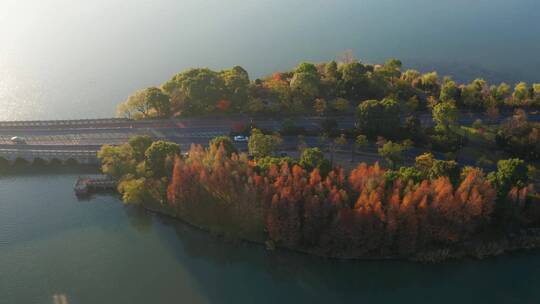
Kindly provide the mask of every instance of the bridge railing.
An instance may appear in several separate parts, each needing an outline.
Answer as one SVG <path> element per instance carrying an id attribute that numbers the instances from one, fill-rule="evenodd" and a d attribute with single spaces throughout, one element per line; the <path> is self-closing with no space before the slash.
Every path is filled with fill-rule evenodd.
<path id="1" fill-rule="evenodd" d="M 121 123 L 125 123 L 131 121 L 126 118 L 104 118 L 100 119 L 91 119 L 69 120 L 54 120 L 32 121 L 0 121 L 0 128 L 17 128 L 40 127 L 73 127 L 91 125 L 101 125 Z"/>
<path id="2" fill-rule="evenodd" d="M 97 155 L 96 151 L 74 150 L 29 150 L 7 149 L 0 149 L 0 155 L 5 156 L 28 157 L 50 157 L 73 158 L 97 158 Z"/>

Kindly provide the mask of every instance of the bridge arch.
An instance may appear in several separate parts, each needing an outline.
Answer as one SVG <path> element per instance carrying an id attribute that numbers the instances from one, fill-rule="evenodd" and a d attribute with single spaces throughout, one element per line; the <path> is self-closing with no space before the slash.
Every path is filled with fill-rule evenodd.
<path id="1" fill-rule="evenodd" d="M 10 162 L 14 162 L 18 159 L 23 159 L 30 163 L 33 163 L 35 159 L 42 159 L 52 164 L 65 163 L 76 164 L 99 164 L 99 161 L 97 157 L 97 151 L 93 150 L 43 150 L 21 149 L 0 149 L 0 157 L 3 157 Z M 23 160 L 20 160 L 16 163 L 22 164 Z"/>
<path id="2" fill-rule="evenodd" d="M 16 166 L 25 167 L 23 166 L 28 166 L 30 163 L 30 161 L 24 157 L 16 157 L 13 164 Z"/>
<path id="3" fill-rule="evenodd" d="M 79 160 L 78 162 L 75 158 L 71 157 L 67 159 L 66 158 L 65 165 L 70 166 L 75 166 L 79 165 Z"/>
<path id="4" fill-rule="evenodd" d="M 60 159 L 56 158 L 51 158 L 49 162 L 50 165 L 58 166 L 62 165 L 62 161 Z"/>
<path id="5" fill-rule="evenodd" d="M 48 163 L 46 159 L 39 157 L 37 157 L 33 159 L 32 164 L 34 166 L 46 166 Z"/>

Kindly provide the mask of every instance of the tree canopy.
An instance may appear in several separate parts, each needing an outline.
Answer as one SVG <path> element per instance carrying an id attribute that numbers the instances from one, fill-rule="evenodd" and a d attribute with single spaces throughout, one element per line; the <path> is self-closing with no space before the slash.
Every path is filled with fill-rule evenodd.
<path id="1" fill-rule="evenodd" d="M 399 105 L 395 100 L 389 99 L 383 99 L 382 101 L 370 100 L 364 102 L 360 104 L 357 110 L 357 117 L 359 130 L 370 137 L 381 136 L 393 136 L 400 127 L 400 110 Z"/>
<path id="2" fill-rule="evenodd" d="M 151 145 L 145 152 L 146 162 L 148 169 L 152 175 L 157 176 L 165 176 L 169 173 L 172 168 L 172 162 L 174 161 L 174 157 L 180 154 L 180 149 L 179 145 L 174 143 L 163 141 L 154 141 Z"/>
<path id="3" fill-rule="evenodd" d="M 275 135 L 266 135 L 262 133 L 259 129 L 252 129 L 250 139 L 249 137 L 248 146 L 250 154 L 257 158 L 269 156 L 276 152 L 278 148 L 281 143 L 281 139 Z"/>

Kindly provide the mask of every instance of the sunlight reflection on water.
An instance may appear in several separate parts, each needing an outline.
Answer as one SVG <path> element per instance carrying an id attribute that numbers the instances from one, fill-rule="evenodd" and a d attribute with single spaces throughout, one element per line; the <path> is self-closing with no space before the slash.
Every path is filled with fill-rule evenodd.
<path id="1" fill-rule="evenodd" d="M 53 297 L 53 304 L 69 304 L 69 303 L 65 294 L 54 294 Z"/>
<path id="2" fill-rule="evenodd" d="M 4 67 L 0 65 L 0 120 L 16 120 L 27 119 L 31 117 L 39 117 L 43 115 L 47 103 L 45 101 L 46 99 L 44 86 L 38 82 L 29 78 L 17 77 L 17 75 Z"/>
<path id="3" fill-rule="evenodd" d="M 228 68 L 235 65 L 242 65 L 253 79 L 281 70 L 291 69 L 301 61 L 321 62 L 334 59 L 341 50 L 352 49 L 357 57 L 366 62 L 377 63 L 392 57 L 402 59 L 405 65 L 427 71 L 435 68 L 442 75 L 451 75 L 469 80 L 480 77 L 495 81 L 513 82 L 517 80 L 538 81 L 540 40 L 529 38 L 538 36 L 540 0 L 480 0 L 476 1 L 380 0 L 298 0 L 293 2 L 285 0 L 263 1 L 241 0 L 223 1 L 177 0 L 105 0 L 83 1 L 57 0 L 0 0 L 0 120 L 94 118 L 112 117 L 115 113 L 115 107 L 137 89 L 161 84 L 176 73 L 190 67 Z"/>

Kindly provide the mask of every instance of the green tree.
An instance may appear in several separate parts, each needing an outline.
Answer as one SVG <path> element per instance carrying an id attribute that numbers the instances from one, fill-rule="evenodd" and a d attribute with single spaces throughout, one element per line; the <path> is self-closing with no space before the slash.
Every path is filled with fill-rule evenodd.
<path id="1" fill-rule="evenodd" d="M 451 100 L 458 101 L 460 97 L 460 91 L 455 81 L 451 80 L 452 79 L 447 79 L 443 84 L 441 87 L 440 100 L 444 102 L 451 101 Z"/>
<path id="2" fill-rule="evenodd" d="M 291 80 L 290 85 L 294 95 L 300 100 L 304 102 L 309 101 L 313 101 L 319 94 L 320 76 L 314 64 L 308 63 L 301 63 L 297 68 Z"/>
<path id="3" fill-rule="evenodd" d="M 340 89 L 342 97 L 345 97 L 351 100 L 358 99 L 364 97 L 369 85 L 367 75 L 366 76 L 367 71 L 366 67 L 362 64 L 356 61 L 351 63 L 341 65 L 338 70 L 341 77 L 339 78 L 338 82 L 338 86 Z"/>
<path id="4" fill-rule="evenodd" d="M 536 83 L 532 85 L 533 91 L 533 95 L 534 101 L 536 105 L 540 104 L 540 83 Z"/>
<path id="5" fill-rule="evenodd" d="M 418 87 L 424 91 L 424 92 L 429 94 L 433 96 L 437 96 L 437 92 L 439 88 L 439 83 L 438 81 L 439 77 L 437 73 L 438 72 L 429 72 L 431 73 L 426 73 L 421 76 L 420 75 Z"/>
<path id="6" fill-rule="evenodd" d="M 412 180 L 414 183 L 418 183 L 425 179 L 425 178 L 424 174 L 414 167 L 410 167 L 404 166 L 405 167 L 400 167 L 398 171 L 388 171 L 387 176 L 391 182 L 397 178 L 399 178 L 402 182 L 407 183 Z"/>
<path id="7" fill-rule="evenodd" d="M 529 100 L 531 96 L 530 97 L 530 92 L 529 88 L 525 82 L 520 82 L 515 86 L 514 91 L 512 96 L 515 104 L 520 105 L 525 105 Z"/>
<path id="8" fill-rule="evenodd" d="M 145 136 L 135 136 L 130 138 L 128 142 L 132 149 L 133 149 L 133 153 L 137 162 L 143 161 L 145 157 L 145 153 L 146 151 L 151 145 L 153 141 L 149 136 L 143 135 Z"/>
<path id="9" fill-rule="evenodd" d="M 491 90 L 491 94 L 497 102 L 498 104 L 502 104 L 511 94 L 511 87 L 507 84 L 503 82 L 498 86 L 497 86 Z"/>
<path id="10" fill-rule="evenodd" d="M 127 144 L 117 146 L 103 145 L 99 151 L 97 155 L 100 161 L 102 170 L 103 173 L 109 175 L 114 178 L 121 178 L 126 175 L 130 174 L 134 174 L 136 171 L 137 162 L 132 147 Z"/>
<path id="11" fill-rule="evenodd" d="M 421 76 L 420 76 L 419 80 L 418 87 L 424 91 L 424 92 L 433 96 L 437 96 L 437 92 L 439 89 L 439 74 L 436 73 L 438 72 L 432 72 L 430 73 L 426 73 Z"/>
<path id="12" fill-rule="evenodd" d="M 338 66 L 336 62 L 335 61 L 331 61 L 326 64 L 324 70 L 324 75 L 326 79 L 337 80 L 338 76 Z"/>
<path id="13" fill-rule="evenodd" d="M 439 177 L 448 177 L 454 185 L 459 181 L 460 171 L 457 162 L 452 160 L 448 161 L 440 160 L 433 160 L 433 163 L 431 167 L 428 172 L 428 179 L 435 179 Z"/>
<path id="14" fill-rule="evenodd" d="M 435 161 L 435 159 L 432 153 L 428 152 L 427 152 L 420 155 L 415 158 L 415 167 L 427 177 Z"/>
<path id="15" fill-rule="evenodd" d="M 497 164 L 497 171 L 493 172 L 488 175 L 489 180 L 497 187 L 498 194 L 499 198 L 504 199 L 510 190 L 514 187 L 521 188 L 525 186 L 528 180 L 528 168 L 524 161 L 520 159 L 514 158 L 515 159 L 500 160 Z"/>
<path id="16" fill-rule="evenodd" d="M 412 99 L 416 99 L 418 102 L 418 96 L 417 98 L 418 91 L 408 82 L 402 79 L 398 79 L 394 82 L 391 95 L 398 101 L 402 103 L 408 103 Z M 409 111 L 415 111 L 418 107 L 418 105 L 408 108 Z"/>
<path id="17" fill-rule="evenodd" d="M 379 155 L 385 159 L 389 167 L 389 168 L 394 169 L 401 161 L 402 157 L 402 153 L 405 149 L 405 147 L 401 144 L 390 141 L 388 141 L 380 148 L 378 150 Z"/>
<path id="18" fill-rule="evenodd" d="M 538 98 L 540 97 L 540 83 L 536 83 L 534 84 L 533 85 L 533 92 L 535 97 Z"/>
<path id="19" fill-rule="evenodd" d="M 249 153 L 255 157 L 258 158 L 269 156 L 274 153 L 278 149 L 280 144 L 281 144 L 281 140 L 278 136 L 274 135 L 265 135 L 258 129 L 253 128 L 251 132 L 251 135 L 249 139 L 248 144 Z"/>
<path id="20" fill-rule="evenodd" d="M 300 160 L 300 166 L 309 171 L 318 168 L 323 176 L 329 171 L 331 166 L 329 161 L 324 157 L 324 153 L 318 148 L 306 148 L 301 155 Z"/>
<path id="21" fill-rule="evenodd" d="M 184 109 L 186 108 L 187 100 L 185 93 L 180 90 L 180 89 L 177 88 L 168 94 L 170 97 L 170 110 L 172 115 L 178 116 L 184 114 Z"/>
<path id="22" fill-rule="evenodd" d="M 376 135 L 389 136 L 394 135 L 395 133 L 400 127 L 401 120 L 400 115 L 400 108 L 398 103 L 391 99 L 385 99 L 381 101 L 373 100 L 365 101 L 359 105 L 357 112 L 358 126 L 363 133 L 371 137 L 378 136 Z"/>
<path id="23" fill-rule="evenodd" d="M 153 110 L 155 110 L 156 116 L 161 118 L 170 116 L 171 112 L 171 106 L 170 99 L 169 95 L 165 94 L 161 89 L 154 87 L 145 89 L 145 102 L 150 105 Z"/>
<path id="24" fill-rule="evenodd" d="M 229 137 L 225 136 L 218 136 L 209 141 L 209 145 L 211 148 L 216 149 L 220 148 L 222 144 L 228 156 L 230 156 L 234 153 L 238 154 L 238 151 L 232 140 Z"/>
<path id="25" fill-rule="evenodd" d="M 220 71 L 220 75 L 224 82 L 225 88 L 224 95 L 226 100 L 230 100 L 234 109 L 241 109 L 245 106 L 248 101 L 250 80 L 249 81 L 249 76 L 246 70 L 239 66 L 236 66 L 229 70 Z"/>
<path id="26" fill-rule="evenodd" d="M 119 183 L 118 188 L 119 191 L 122 195 L 122 201 L 127 204 L 141 204 L 149 201 L 149 197 L 147 189 L 145 185 L 146 178 L 140 178 L 136 179 L 127 179 Z"/>
<path id="27" fill-rule="evenodd" d="M 402 63 L 400 60 L 392 58 L 385 62 L 385 64 L 380 68 L 376 70 L 376 73 L 380 75 L 382 77 L 388 82 L 392 84 L 394 84 L 396 80 L 400 78 L 401 74 Z"/>
<path id="28" fill-rule="evenodd" d="M 433 119 L 436 125 L 436 129 L 441 132 L 448 133 L 451 129 L 451 128 L 457 124 L 458 116 L 458 112 L 454 102 L 439 102 L 433 107 L 432 113 Z"/>
<path id="29" fill-rule="evenodd" d="M 481 79 L 475 79 L 469 84 L 462 88 L 462 101 L 465 106 L 471 108 L 476 109 L 480 109 L 485 107 L 485 97 L 487 89 L 487 84 L 485 80 Z"/>
<path id="30" fill-rule="evenodd" d="M 227 88 L 221 74 L 206 68 L 197 68 L 195 69 L 189 69 L 176 75 L 170 80 L 163 84 L 162 88 L 164 92 L 170 95 L 177 89 L 185 96 L 185 107 L 182 112 L 189 114 L 199 114 L 213 111 L 217 102 L 227 98 Z"/>
<path id="31" fill-rule="evenodd" d="M 295 166 L 296 161 L 290 157 L 277 157 L 265 156 L 267 157 L 258 158 L 256 161 L 257 167 L 262 170 L 265 171 L 269 170 L 273 165 L 277 166 L 279 168 L 285 163 L 287 163 L 291 168 L 294 164 Z"/>
<path id="32" fill-rule="evenodd" d="M 420 78 L 421 74 L 416 70 L 409 69 L 402 74 L 401 78 L 406 81 L 412 84 Z"/>
<path id="33" fill-rule="evenodd" d="M 150 169 L 150 174 L 156 177 L 163 177 L 168 175 L 172 169 L 172 165 L 174 158 L 180 154 L 180 147 L 178 144 L 164 141 L 155 141 L 146 151 L 145 153 L 147 169 Z"/>
<path id="34" fill-rule="evenodd" d="M 117 110 L 118 116 L 123 117 L 139 119 L 149 117 L 152 106 L 148 102 L 146 95 L 146 90 L 140 90 L 128 97 L 128 99 L 124 103 L 120 104 Z"/>
<path id="35" fill-rule="evenodd" d="M 295 74 L 300 73 L 306 73 L 314 75 L 318 75 L 317 67 L 314 64 L 306 62 L 301 62 L 297 67 L 294 72 Z"/>

